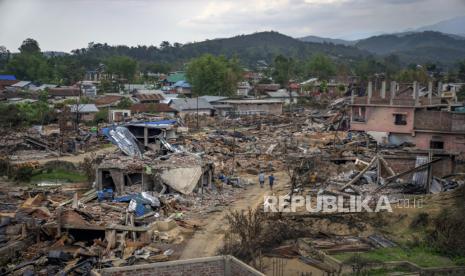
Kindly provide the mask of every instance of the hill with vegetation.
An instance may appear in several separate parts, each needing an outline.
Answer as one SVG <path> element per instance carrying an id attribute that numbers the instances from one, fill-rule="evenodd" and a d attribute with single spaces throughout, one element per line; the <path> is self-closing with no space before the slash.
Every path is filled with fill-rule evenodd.
<path id="1" fill-rule="evenodd" d="M 276 32 L 260 32 L 247 35 L 241 35 L 228 38 L 215 39 L 198 42 L 190 43 L 182 45 L 178 43 L 170 44 L 164 41 L 159 47 L 151 46 L 139 46 L 135 47 L 121 46 L 111 46 L 106 44 L 94 43 L 87 48 L 74 50 L 73 53 L 80 55 L 90 60 L 96 60 L 115 55 L 123 55 L 131 57 L 141 62 L 152 62 L 176 64 L 182 64 L 193 58 L 198 57 L 204 54 L 223 55 L 229 58 L 234 57 L 238 58 L 242 64 L 253 67 L 259 61 L 264 61 L 270 65 L 277 55 L 281 55 L 303 59 L 307 58 L 313 54 L 320 52 L 337 59 L 347 60 L 356 59 L 368 55 L 368 53 L 351 46 L 337 45 L 330 43 L 314 43 L 304 42 Z"/>
<path id="2" fill-rule="evenodd" d="M 416 33 L 394 34 L 376 36 L 358 41 L 355 46 L 362 50 L 365 50 L 377 55 L 385 56 L 395 54 L 405 63 L 413 63 L 417 64 L 432 63 L 436 63 L 444 65 L 453 65 L 459 60 L 465 59 L 465 39 L 456 38 L 446 34 L 430 31 Z"/>

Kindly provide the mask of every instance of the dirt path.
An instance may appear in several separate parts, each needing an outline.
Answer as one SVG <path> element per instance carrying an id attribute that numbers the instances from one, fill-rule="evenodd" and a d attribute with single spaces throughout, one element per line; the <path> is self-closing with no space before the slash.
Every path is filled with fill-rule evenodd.
<path id="1" fill-rule="evenodd" d="M 227 230 L 227 223 L 225 219 L 225 216 L 229 210 L 245 210 L 249 207 L 253 208 L 263 204 L 263 196 L 272 194 L 276 191 L 280 191 L 288 181 L 288 176 L 284 173 L 277 173 L 275 175 L 277 179 L 276 187 L 274 187 L 273 193 L 270 190 L 267 184 L 263 189 L 257 184 L 251 185 L 245 190 L 243 192 L 244 197 L 238 200 L 233 204 L 227 207 L 220 213 L 214 213 L 206 219 L 206 225 L 201 229 L 195 232 L 194 234 L 187 243 L 182 254 L 181 254 L 180 259 L 186 259 L 213 256 L 217 255 L 217 250 L 222 246 L 224 235 Z M 253 181 L 257 182 L 254 177 Z"/>
<path id="2" fill-rule="evenodd" d="M 49 157 L 41 159 L 27 160 L 23 160 L 13 161 L 14 164 L 18 164 L 25 163 L 33 161 L 37 161 L 40 164 L 44 164 L 51 161 L 65 161 L 73 163 L 79 163 L 83 161 L 85 157 L 91 156 L 92 154 L 96 154 L 109 153 L 115 151 L 116 147 L 117 146 L 110 146 L 112 147 L 108 147 L 98 150 L 92 151 L 77 155 L 62 156 L 56 157 Z"/>

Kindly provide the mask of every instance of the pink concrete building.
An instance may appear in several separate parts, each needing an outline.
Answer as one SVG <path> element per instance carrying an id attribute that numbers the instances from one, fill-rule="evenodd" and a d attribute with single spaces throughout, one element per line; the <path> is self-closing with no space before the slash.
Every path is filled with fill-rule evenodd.
<path id="1" fill-rule="evenodd" d="M 394 144 L 399 145 L 406 142 L 413 143 L 417 148 L 426 150 L 431 149 L 441 150 L 451 153 L 465 153 L 465 113 L 453 111 L 461 104 L 444 102 L 440 95 L 433 95 L 433 90 L 431 82 L 426 90 L 421 92 L 419 86 L 416 82 L 401 91 L 395 82 L 391 82 L 389 95 L 386 95 L 386 83 L 383 81 L 380 91 L 374 96 L 371 82 L 369 83 L 366 96 L 362 97 L 352 96 L 351 113 L 351 131 L 364 131 L 370 134 L 381 144 Z"/>

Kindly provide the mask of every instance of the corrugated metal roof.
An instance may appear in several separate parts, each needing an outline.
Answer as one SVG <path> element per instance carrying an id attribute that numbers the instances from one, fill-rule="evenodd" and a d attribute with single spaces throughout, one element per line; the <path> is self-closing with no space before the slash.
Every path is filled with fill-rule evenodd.
<path id="1" fill-rule="evenodd" d="M 172 74 L 171 74 L 167 77 L 167 81 L 171 83 L 175 83 L 179 81 L 185 80 L 186 78 L 184 73 L 182 72 L 177 72 Z"/>
<path id="2" fill-rule="evenodd" d="M 163 95 L 157 93 L 151 94 L 145 94 L 139 93 L 134 96 L 134 97 L 138 99 L 140 101 L 160 101 L 164 100 L 164 99 Z"/>
<path id="3" fill-rule="evenodd" d="M 32 83 L 29 81 L 20 81 L 16 83 L 10 86 L 14 87 L 24 87 Z"/>
<path id="4" fill-rule="evenodd" d="M 201 99 L 205 99 L 208 103 L 209 101 L 209 103 L 218 101 L 227 99 L 229 97 L 219 96 L 212 96 L 207 95 L 199 97 Z"/>

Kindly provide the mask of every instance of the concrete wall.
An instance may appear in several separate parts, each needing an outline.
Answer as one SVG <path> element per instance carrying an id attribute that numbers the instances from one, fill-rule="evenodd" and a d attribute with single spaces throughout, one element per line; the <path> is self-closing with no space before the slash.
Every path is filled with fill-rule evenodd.
<path id="1" fill-rule="evenodd" d="M 351 130 L 358 131 L 371 131 L 384 132 L 407 133 L 413 133 L 414 117 L 414 107 L 408 107 L 405 108 L 401 107 L 395 107 L 373 106 L 366 106 L 365 117 L 365 122 L 356 122 L 351 119 Z M 407 125 L 395 125 L 395 118 L 394 114 L 405 114 Z M 358 106 L 351 107 L 354 114 Z"/>
<path id="2" fill-rule="evenodd" d="M 216 256 L 214 257 L 210 257 L 164 262 L 150 264 L 129 266 L 124 267 L 106 268 L 99 271 L 102 276 L 144 276 L 149 275 L 178 276 L 188 276 L 192 275 L 215 276 L 260 276 L 265 275 L 248 266 L 235 258 L 231 256 Z"/>

